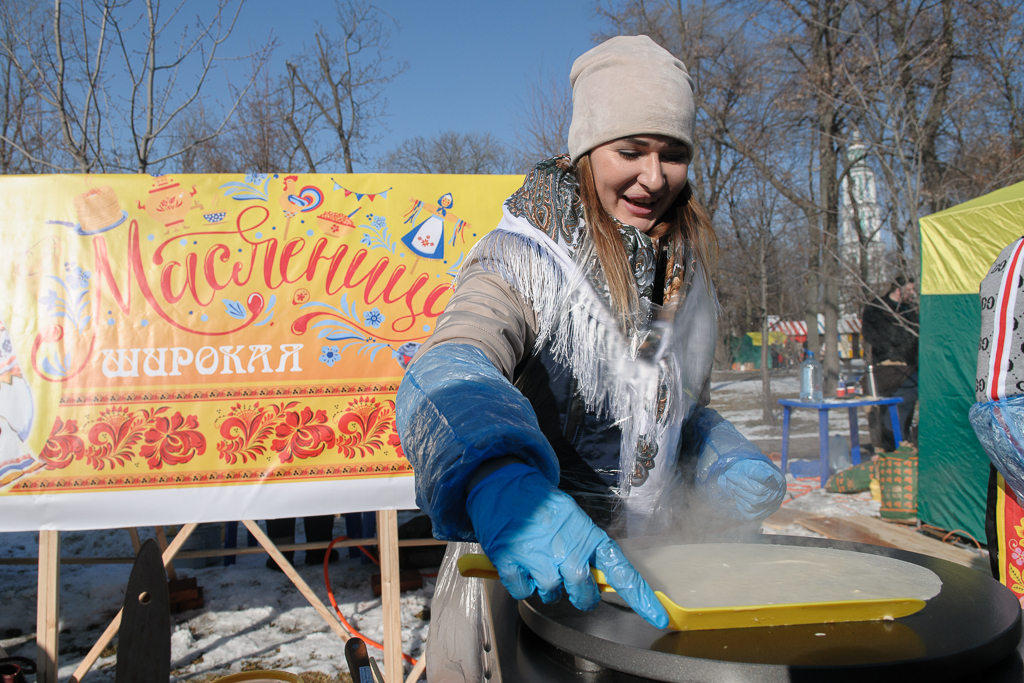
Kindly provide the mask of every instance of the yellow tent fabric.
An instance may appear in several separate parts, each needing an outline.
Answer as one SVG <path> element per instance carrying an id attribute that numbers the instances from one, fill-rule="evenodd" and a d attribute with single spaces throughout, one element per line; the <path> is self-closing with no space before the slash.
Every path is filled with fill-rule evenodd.
<path id="1" fill-rule="evenodd" d="M 769 345 L 781 345 L 786 343 L 787 336 L 784 332 L 770 331 L 769 334 Z M 753 346 L 758 347 L 762 346 L 762 333 L 758 332 L 748 332 L 747 335 L 751 338 Z"/>
<path id="2" fill-rule="evenodd" d="M 1024 181 L 932 215 L 920 219 L 922 250 L 922 272 L 921 295 L 962 294 L 977 294 L 980 282 L 999 253 L 1006 245 L 1021 236 L 1024 213 Z"/>

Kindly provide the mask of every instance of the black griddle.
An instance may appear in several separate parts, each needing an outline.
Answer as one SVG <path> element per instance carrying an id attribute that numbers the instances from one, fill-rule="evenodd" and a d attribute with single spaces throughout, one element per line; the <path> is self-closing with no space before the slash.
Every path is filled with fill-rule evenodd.
<path id="1" fill-rule="evenodd" d="M 498 582 L 486 582 L 491 612 L 498 672 L 491 680 L 536 682 L 637 683 L 643 681 L 693 682 L 774 681 L 961 681 L 1024 682 L 1024 667 L 1019 649 L 1021 638 L 1021 605 L 1009 590 L 983 573 L 943 560 L 896 549 L 824 539 L 764 535 L 757 542 L 842 549 L 891 557 L 929 568 L 943 580 L 943 590 L 919 613 L 890 622 L 861 622 L 688 632 L 675 632 L 653 628 L 629 609 L 604 601 L 592 612 L 579 612 L 566 600 L 546 606 L 535 597 L 517 604 Z"/>

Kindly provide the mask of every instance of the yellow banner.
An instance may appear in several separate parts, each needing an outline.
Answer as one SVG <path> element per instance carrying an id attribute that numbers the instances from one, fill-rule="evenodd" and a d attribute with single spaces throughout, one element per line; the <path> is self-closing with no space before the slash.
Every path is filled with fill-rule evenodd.
<path id="1" fill-rule="evenodd" d="M 22 526 L 35 495 L 52 501 L 64 494 L 179 491 L 208 489 L 219 493 L 254 484 L 316 482 L 314 501 L 296 486 L 283 498 L 301 502 L 295 514 L 373 509 L 372 481 L 412 475 L 395 432 L 394 397 L 407 361 L 430 334 L 449 297 L 450 281 L 473 244 L 499 221 L 503 200 L 522 183 L 519 176 L 468 176 L 253 174 L 187 176 L 49 176 L 0 178 L 0 292 L 0 529 Z M 251 490 L 240 506 L 198 504 L 207 512 L 152 516 L 167 522 L 195 521 L 196 516 L 230 519 L 253 511 Z M 57 505 L 48 522 L 60 528 L 101 524 L 102 520 L 82 521 L 78 505 Z M 343 500 L 325 483 L 363 481 L 357 501 Z M 184 498 L 144 498 L 163 510 Z M 402 485 L 399 497 L 411 507 L 411 485 Z M 116 507 L 114 499 L 87 499 Z"/>

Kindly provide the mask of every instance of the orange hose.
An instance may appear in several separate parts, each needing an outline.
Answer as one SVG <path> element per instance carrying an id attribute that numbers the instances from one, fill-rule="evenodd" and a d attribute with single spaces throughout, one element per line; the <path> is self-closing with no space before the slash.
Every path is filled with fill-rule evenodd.
<path id="1" fill-rule="evenodd" d="M 957 529 L 950 531 L 943 537 L 942 542 L 947 542 L 948 539 L 955 534 L 962 534 L 968 538 L 977 546 L 978 550 L 982 549 L 980 544 L 972 535 L 965 531 L 960 529 Z"/>
<path id="2" fill-rule="evenodd" d="M 324 562 L 324 579 L 329 600 L 344 628 L 353 636 L 378 649 L 383 650 L 385 646 L 368 638 L 353 627 L 342 614 L 338 605 L 329 580 L 329 563 L 331 551 L 336 543 L 343 540 L 348 540 L 347 536 L 340 536 L 333 539 L 325 551 Z M 375 564 L 379 566 L 379 561 L 363 546 L 356 546 Z M 417 661 L 403 652 L 401 657 L 412 666 L 416 667 Z"/>
<path id="3" fill-rule="evenodd" d="M 925 523 L 920 524 L 921 529 L 926 527 L 940 533 L 945 533 L 941 541 L 946 543 L 951 536 L 958 533 L 963 535 L 970 539 L 976 546 L 979 550 L 983 550 L 980 544 L 970 533 L 960 529 L 956 529 L 952 531 L 948 531 L 940 527 Z"/>

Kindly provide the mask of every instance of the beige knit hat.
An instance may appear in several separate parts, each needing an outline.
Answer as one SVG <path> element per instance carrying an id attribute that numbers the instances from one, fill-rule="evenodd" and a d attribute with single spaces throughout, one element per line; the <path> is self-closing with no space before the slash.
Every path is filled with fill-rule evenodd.
<path id="1" fill-rule="evenodd" d="M 568 137 L 568 148 L 573 163 L 593 148 L 606 142 L 631 135 L 660 134 L 687 143 L 692 157 L 695 120 L 693 84 L 684 64 L 645 35 L 614 37 L 581 55 L 573 64 L 570 74 L 570 83 L 573 90 L 573 114 Z"/>

